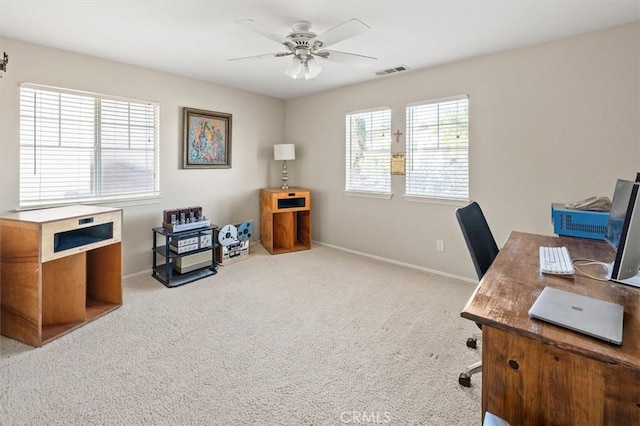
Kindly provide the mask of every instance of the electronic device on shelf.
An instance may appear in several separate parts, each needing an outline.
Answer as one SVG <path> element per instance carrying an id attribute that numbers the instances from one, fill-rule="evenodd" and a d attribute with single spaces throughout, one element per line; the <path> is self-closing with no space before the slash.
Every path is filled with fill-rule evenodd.
<path id="1" fill-rule="evenodd" d="M 163 212 L 163 227 L 171 232 L 179 232 L 209 227 L 211 224 L 210 220 L 206 219 L 202 213 L 202 207 L 198 206 L 193 207 L 165 210 Z"/>
<path id="2" fill-rule="evenodd" d="M 610 272 L 607 277 L 610 280 L 634 286 L 640 287 L 640 196 L 640 173 L 635 182 L 619 179 L 617 181 L 612 201 L 612 205 L 605 235 L 605 239 L 616 251 L 614 262 L 610 266 Z"/>
<path id="3" fill-rule="evenodd" d="M 187 253 L 193 251 L 212 247 L 212 230 L 204 231 L 198 235 L 190 235 L 183 237 L 176 237 L 172 238 L 169 249 L 179 254 Z"/>
<path id="4" fill-rule="evenodd" d="M 212 255 L 211 250 L 203 251 L 196 253 L 176 258 L 175 262 L 173 262 L 173 269 L 181 274 L 186 274 L 210 266 L 212 262 Z"/>

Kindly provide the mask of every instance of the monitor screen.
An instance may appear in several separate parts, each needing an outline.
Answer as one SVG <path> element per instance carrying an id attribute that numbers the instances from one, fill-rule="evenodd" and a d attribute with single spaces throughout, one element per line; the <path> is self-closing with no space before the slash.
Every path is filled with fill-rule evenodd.
<path id="1" fill-rule="evenodd" d="M 632 190 L 634 186 L 634 182 L 618 179 L 614 191 L 611 208 L 605 233 L 605 240 L 616 250 L 618 249 L 625 218 L 626 217 Z"/>
<path id="2" fill-rule="evenodd" d="M 636 276 L 640 269 L 640 201 L 638 200 L 640 183 L 622 180 L 618 180 L 615 189 L 605 237 L 606 241 L 616 249 L 616 255 L 612 266 L 611 279 L 617 281 L 626 280 Z"/>

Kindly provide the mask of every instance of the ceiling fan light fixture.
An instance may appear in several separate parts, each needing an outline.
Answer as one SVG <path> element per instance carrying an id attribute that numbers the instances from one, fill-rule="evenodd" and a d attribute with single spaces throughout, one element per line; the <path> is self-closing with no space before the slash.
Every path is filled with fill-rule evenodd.
<path id="1" fill-rule="evenodd" d="M 305 68 L 302 63 L 300 59 L 294 56 L 291 61 L 284 74 L 289 77 L 296 79 L 300 78 L 304 76 Z"/>
<path id="2" fill-rule="evenodd" d="M 350 53 L 330 50 L 322 50 L 345 39 L 350 38 L 370 29 L 368 25 L 357 19 L 353 18 L 326 31 L 319 35 L 311 31 L 311 23 L 307 21 L 298 21 L 293 24 L 291 33 L 283 37 L 279 37 L 275 32 L 250 19 L 235 21 L 244 27 L 272 40 L 285 47 L 286 51 L 238 58 L 232 58 L 228 60 L 251 59 L 260 59 L 272 57 L 282 57 L 292 55 L 292 59 L 284 73 L 288 77 L 295 79 L 304 78 L 308 80 L 317 77 L 321 71 L 321 67 L 317 62 L 317 58 L 362 66 L 369 66 L 371 61 L 375 61 L 377 58 Z"/>
<path id="3" fill-rule="evenodd" d="M 305 69 L 305 79 L 309 80 L 310 79 L 317 77 L 320 72 L 321 72 L 321 68 L 317 63 L 312 57 L 309 57 L 306 64 Z"/>

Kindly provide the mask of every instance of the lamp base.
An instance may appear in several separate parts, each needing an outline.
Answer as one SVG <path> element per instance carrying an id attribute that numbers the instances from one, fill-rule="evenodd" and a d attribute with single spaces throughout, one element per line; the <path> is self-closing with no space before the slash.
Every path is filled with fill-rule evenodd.
<path id="1" fill-rule="evenodd" d="M 288 178 L 287 161 L 283 159 L 282 178 L 281 176 L 282 184 L 280 188 L 286 190 L 290 188 L 288 184 Z"/>

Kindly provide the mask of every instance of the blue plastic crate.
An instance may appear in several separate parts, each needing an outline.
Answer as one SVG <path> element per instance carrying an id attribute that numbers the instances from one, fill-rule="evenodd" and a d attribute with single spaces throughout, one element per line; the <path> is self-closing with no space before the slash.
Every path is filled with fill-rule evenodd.
<path id="1" fill-rule="evenodd" d="M 600 240 L 604 240 L 609 214 L 609 212 L 590 211 L 567 209 L 562 203 L 553 203 L 551 207 L 552 222 L 554 226 L 554 233 L 560 235 L 588 238 Z"/>

